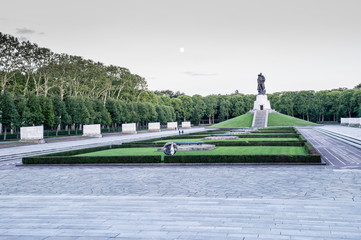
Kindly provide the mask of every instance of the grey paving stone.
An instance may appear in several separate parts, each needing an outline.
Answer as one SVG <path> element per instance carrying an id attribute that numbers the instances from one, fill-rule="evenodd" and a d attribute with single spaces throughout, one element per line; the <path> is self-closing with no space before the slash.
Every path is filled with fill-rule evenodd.
<path id="1" fill-rule="evenodd" d="M 166 167 L 104 167 L 88 166 L 12 168 L 0 168 L 0 239 L 154 239 L 305 239 L 361 239 L 361 171 L 357 169 L 346 169 L 329 166 L 188 166 Z M 338 152 L 347 155 L 348 151 Z"/>

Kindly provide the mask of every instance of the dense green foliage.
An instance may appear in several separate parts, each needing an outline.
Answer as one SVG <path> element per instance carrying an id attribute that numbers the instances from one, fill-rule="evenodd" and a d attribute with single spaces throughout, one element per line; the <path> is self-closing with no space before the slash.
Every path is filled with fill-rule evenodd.
<path id="1" fill-rule="evenodd" d="M 127 68 L 111 65 L 107 65 L 77 56 L 56 53 L 28 41 L 22 42 L 14 37 L 0 32 L 0 95 L 2 103 L 0 107 L 0 121 L 3 131 L 18 130 L 20 126 L 44 125 L 46 129 L 69 130 L 70 125 L 76 132 L 82 124 L 97 123 L 117 129 L 121 123 L 134 122 L 141 126 L 146 126 L 147 122 L 158 121 L 164 124 L 168 121 L 191 121 L 196 125 L 203 123 L 212 124 L 240 116 L 252 109 L 256 96 L 236 93 L 228 95 L 211 95 L 203 97 L 199 95 L 189 96 L 169 90 L 157 91 L 148 91 L 146 80 L 142 77 L 132 73 Z M 284 92 L 268 94 L 272 108 L 284 114 L 312 121 L 339 121 L 341 117 L 361 117 L 361 90 L 359 84 L 353 89 L 342 89 L 319 91 Z M 242 126 L 249 126 L 250 119 L 246 119 Z"/>

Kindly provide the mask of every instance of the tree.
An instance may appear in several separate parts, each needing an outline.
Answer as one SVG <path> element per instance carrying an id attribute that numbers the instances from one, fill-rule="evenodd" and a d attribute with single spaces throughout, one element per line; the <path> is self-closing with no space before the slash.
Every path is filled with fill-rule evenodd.
<path id="1" fill-rule="evenodd" d="M 14 103 L 14 100 L 11 94 L 5 91 L 2 95 L 0 101 L 1 102 L 0 109 L 0 118 L 2 125 L 4 129 L 4 140 L 6 140 L 7 132 L 8 129 L 12 128 L 12 123 L 19 121 L 19 116 Z"/>
<path id="2" fill-rule="evenodd" d="M 343 90 L 341 97 L 341 103 L 345 109 L 347 113 L 349 119 L 350 118 L 351 118 L 354 112 L 355 108 L 356 105 L 355 100 L 353 97 L 354 93 L 355 93 L 355 89 L 349 89 L 344 91 Z"/>
<path id="3" fill-rule="evenodd" d="M 29 110 L 31 115 L 30 116 L 30 124 L 33 125 L 42 125 L 44 122 L 44 117 L 40 101 L 40 97 L 37 96 L 33 94 L 30 94 L 27 98 L 27 107 Z"/>
<path id="4" fill-rule="evenodd" d="M 71 118 L 66 109 L 66 106 L 64 101 L 62 101 L 59 95 L 55 95 L 52 99 L 54 111 L 54 124 L 58 126 L 56 129 L 56 136 L 58 136 L 58 132 L 61 127 L 62 123 L 63 124 L 67 126 L 71 125 Z"/>
<path id="5" fill-rule="evenodd" d="M 165 123 L 167 122 L 167 118 L 166 113 L 164 110 L 163 106 L 161 105 L 156 105 L 156 111 L 158 114 L 158 118 L 157 120 L 161 123 Z"/>
<path id="6" fill-rule="evenodd" d="M 186 95 L 182 95 L 177 98 L 181 100 L 183 106 L 183 110 L 182 115 L 183 121 L 185 121 L 189 120 L 193 113 L 193 101 L 191 97 Z"/>
<path id="7" fill-rule="evenodd" d="M 204 115 L 206 110 L 206 106 L 202 97 L 203 96 L 197 95 L 193 95 L 192 97 L 193 105 L 193 109 L 192 120 L 196 126 L 200 124 L 200 120 L 202 119 Z"/>
<path id="8" fill-rule="evenodd" d="M 4 94 L 8 84 L 11 79 L 14 75 L 21 62 L 19 48 L 20 43 L 19 43 L 18 39 L 9 35 L 3 34 L 0 31 L 0 82 L 1 94 Z"/>
<path id="9" fill-rule="evenodd" d="M 171 103 L 172 108 L 173 107 L 175 114 L 175 119 L 177 122 L 181 122 L 182 121 L 183 113 L 184 109 L 183 108 L 181 99 L 177 98 L 172 98 L 170 99 Z"/>
<path id="10" fill-rule="evenodd" d="M 241 115 L 245 113 L 247 111 L 245 108 L 244 95 L 242 94 L 235 94 L 231 96 L 230 101 L 232 106 L 231 109 L 231 115 L 232 117 L 236 117 Z"/>
<path id="11" fill-rule="evenodd" d="M 209 120 L 209 124 L 214 124 L 215 116 L 217 113 L 218 100 L 216 95 L 209 95 L 204 98 L 205 106 L 206 104 L 205 114 L 208 116 Z"/>
<path id="12" fill-rule="evenodd" d="M 361 83 L 360 83 L 353 88 L 355 89 L 361 89 Z"/>
<path id="13" fill-rule="evenodd" d="M 121 117 L 119 105 L 118 101 L 114 99 L 110 98 L 108 98 L 105 106 L 111 117 L 113 131 L 115 131 L 115 128 L 117 124 L 121 122 Z"/>
<path id="14" fill-rule="evenodd" d="M 41 102 L 41 105 L 42 113 L 44 117 L 44 123 L 45 127 L 52 129 L 55 125 L 55 112 L 54 112 L 52 99 L 47 97 L 42 97 L 40 98 Z M 49 135 L 49 130 L 48 133 Z"/>
<path id="15" fill-rule="evenodd" d="M 230 112 L 231 102 L 226 98 L 221 97 L 219 103 L 218 120 L 221 122 L 229 118 L 230 114 Z"/>

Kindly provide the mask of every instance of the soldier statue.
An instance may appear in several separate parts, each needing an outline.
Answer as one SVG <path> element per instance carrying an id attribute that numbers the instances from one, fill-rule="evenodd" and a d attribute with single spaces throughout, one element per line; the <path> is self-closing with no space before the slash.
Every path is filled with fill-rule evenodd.
<path id="1" fill-rule="evenodd" d="M 261 72 L 258 76 L 257 83 L 258 81 L 258 88 L 257 86 L 258 94 L 259 95 L 264 95 L 266 94 L 265 83 L 265 78 L 262 74 Z"/>

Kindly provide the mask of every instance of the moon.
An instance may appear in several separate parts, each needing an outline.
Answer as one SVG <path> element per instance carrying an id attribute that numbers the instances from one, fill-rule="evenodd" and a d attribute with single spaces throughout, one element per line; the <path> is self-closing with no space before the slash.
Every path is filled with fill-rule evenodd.
<path id="1" fill-rule="evenodd" d="M 181 47 L 179 50 L 180 53 L 184 53 L 185 49 L 184 47 Z"/>

